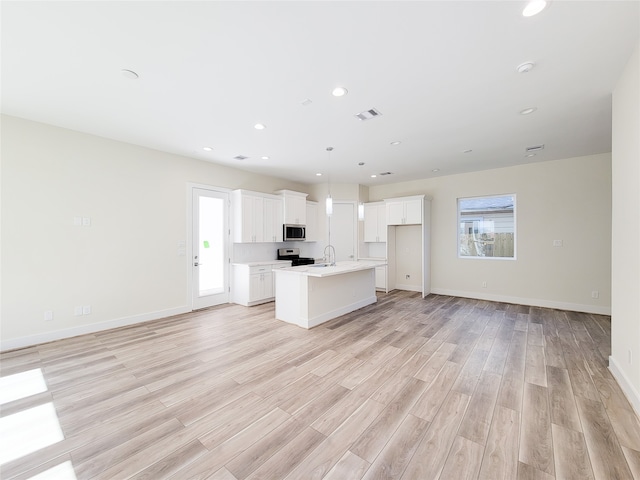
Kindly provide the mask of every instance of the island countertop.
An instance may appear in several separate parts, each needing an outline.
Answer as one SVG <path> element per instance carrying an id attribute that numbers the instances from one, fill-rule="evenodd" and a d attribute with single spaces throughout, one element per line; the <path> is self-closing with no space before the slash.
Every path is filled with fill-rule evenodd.
<path id="1" fill-rule="evenodd" d="M 364 270 L 370 269 L 386 264 L 379 261 L 342 261 L 335 264 L 336 265 L 322 264 L 316 264 L 282 268 L 276 270 L 279 272 L 289 272 L 311 277 L 326 277 Z"/>

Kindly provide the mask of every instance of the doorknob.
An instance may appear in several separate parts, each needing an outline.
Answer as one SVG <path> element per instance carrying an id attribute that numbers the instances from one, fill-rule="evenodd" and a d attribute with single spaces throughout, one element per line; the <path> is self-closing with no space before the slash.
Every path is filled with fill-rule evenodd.
<path id="1" fill-rule="evenodd" d="M 196 262 L 195 261 L 194 266 L 198 267 L 196 266 L 199 266 L 204 265 L 198 262 Z"/>

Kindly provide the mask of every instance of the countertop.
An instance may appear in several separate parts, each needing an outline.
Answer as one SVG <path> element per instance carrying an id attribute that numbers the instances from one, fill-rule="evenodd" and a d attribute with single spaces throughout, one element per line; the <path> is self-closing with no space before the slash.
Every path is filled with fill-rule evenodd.
<path id="1" fill-rule="evenodd" d="M 326 277 L 370 269 L 387 264 L 380 261 L 368 261 L 361 260 L 357 261 L 349 261 L 337 262 L 335 266 L 331 266 L 324 264 L 306 265 L 302 266 L 283 268 L 275 270 L 273 271 L 289 273 L 296 273 L 307 276 L 316 277 Z"/>
<path id="2" fill-rule="evenodd" d="M 287 264 L 291 265 L 291 261 L 289 260 L 268 260 L 264 261 L 247 262 L 239 263 L 232 263 L 232 265 L 242 265 L 250 267 L 257 266 L 269 265 L 278 264 Z"/>

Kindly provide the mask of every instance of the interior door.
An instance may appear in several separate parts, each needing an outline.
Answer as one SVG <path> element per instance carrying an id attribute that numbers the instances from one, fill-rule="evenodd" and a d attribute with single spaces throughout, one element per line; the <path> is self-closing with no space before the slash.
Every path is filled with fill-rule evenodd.
<path id="1" fill-rule="evenodd" d="M 344 203 L 334 202 L 333 207 L 333 213 L 330 218 L 331 236 L 331 242 L 336 251 L 336 261 L 352 261 L 356 259 L 355 253 L 356 243 L 356 207 L 354 203 Z"/>
<path id="2" fill-rule="evenodd" d="M 204 308 L 229 302 L 229 193 L 201 188 L 193 188 L 192 193 L 192 310 Z"/>

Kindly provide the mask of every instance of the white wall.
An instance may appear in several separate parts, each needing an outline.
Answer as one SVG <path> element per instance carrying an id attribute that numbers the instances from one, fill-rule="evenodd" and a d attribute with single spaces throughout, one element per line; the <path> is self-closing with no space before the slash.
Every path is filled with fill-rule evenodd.
<path id="1" fill-rule="evenodd" d="M 176 255 L 178 242 L 186 240 L 187 182 L 193 182 L 232 189 L 239 188 L 267 192 L 283 189 L 305 191 L 307 186 L 238 170 L 12 117 L 3 116 L 1 125 L 2 143 L 2 287 L 1 328 L 2 350 L 127 323 L 160 317 L 187 310 L 189 302 L 187 292 L 188 258 Z M 92 305 L 92 314 L 85 316 L 72 316 L 76 305 Z M 91 217 L 91 227 L 73 227 L 73 216 Z M 44 310 L 54 310 L 54 321 L 43 321 Z"/>
<path id="2" fill-rule="evenodd" d="M 432 198 L 431 217 L 431 269 L 432 292 L 470 297 L 606 314 L 610 313 L 611 189 L 611 155 L 598 155 L 516 166 L 507 168 L 419 180 L 369 188 L 370 201 L 415 194 L 425 194 Z M 516 195 L 517 260 L 457 258 L 457 198 L 463 197 L 512 193 Z M 563 240 L 563 247 L 552 247 L 554 239 Z M 599 299 L 592 299 L 591 292 L 599 291 Z M 482 287 L 482 281 L 487 281 L 487 288 Z"/>
<path id="3" fill-rule="evenodd" d="M 613 93 L 612 160 L 613 209 L 612 220 L 612 353 L 609 366 L 637 411 L 640 413 L 640 75 L 640 43 L 629 61 Z"/>

